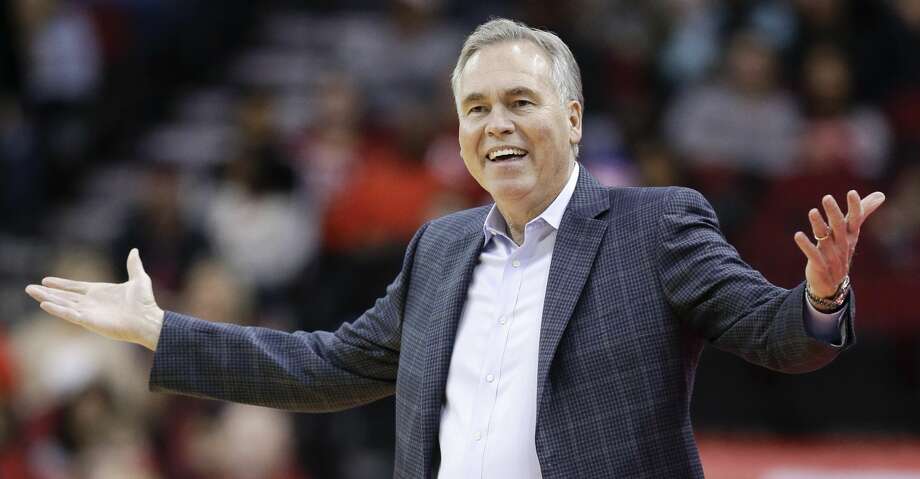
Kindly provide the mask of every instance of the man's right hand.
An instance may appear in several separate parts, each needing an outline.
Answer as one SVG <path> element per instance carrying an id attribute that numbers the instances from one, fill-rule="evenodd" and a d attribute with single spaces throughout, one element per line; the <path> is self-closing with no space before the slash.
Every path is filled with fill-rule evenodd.
<path id="1" fill-rule="evenodd" d="M 87 282 L 51 277 L 42 279 L 42 285 L 29 285 L 24 291 L 40 303 L 40 307 L 50 314 L 79 325 L 91 331 L 113 339 L 140 344 L 155 351 L 162 326 L 164 313 L 156 304 L 153 294 L 151 279 L 144 270 L 137 249 L 132 249 L 127 260 L 128 281 L 120 284 Z"/>

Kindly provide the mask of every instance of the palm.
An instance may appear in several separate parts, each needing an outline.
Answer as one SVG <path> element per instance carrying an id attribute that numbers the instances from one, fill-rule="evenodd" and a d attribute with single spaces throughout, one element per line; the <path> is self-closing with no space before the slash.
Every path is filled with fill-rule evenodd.
<path id="1" fill-rule="evenodd" d="M 121 284 L 103 283 L 90 283 L 88 288 L 78 305 L 84 319 L 84 326 L 93 331 L 116 340 L 130 340 L 130 331 L 126 331 L 125 318 L 135 315 L 143 314 L 143 309 L 151 304 L 155 305 L 152 293 L 149 287 L 145 287 L 140 280 L 130 280 Z"/>

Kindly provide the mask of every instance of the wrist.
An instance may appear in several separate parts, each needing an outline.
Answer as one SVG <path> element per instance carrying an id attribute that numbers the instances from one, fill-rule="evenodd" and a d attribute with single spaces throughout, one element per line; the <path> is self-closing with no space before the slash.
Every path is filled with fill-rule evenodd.
<path id="1" fill-rule="evenodd" d="M 839 311 L 844 305 L 848 297 L 850 286 L 849 276 L 847 274 L 831 295 L 825 296 L 817 295 L 806 281 L 805 291 L 807 300 L 817 311 L 824 313 L 833 313 Z"/>
<path id="2" fill-rule="evenodd" d="M 155 306 L 152 309 L 144 314 L 142 337 L 140 344 L 146 347 L 152 351 L 156 351 L 157 346 L 164 321 L 165 311 Z"/>

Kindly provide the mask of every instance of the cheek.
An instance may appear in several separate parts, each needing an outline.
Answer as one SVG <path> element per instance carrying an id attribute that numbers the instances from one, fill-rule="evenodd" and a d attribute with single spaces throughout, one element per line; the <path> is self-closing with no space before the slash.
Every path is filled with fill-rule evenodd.
<path id="1" fill-rule="evenodd" d="M 478 180 L 481 178 L 482 167 L 481 164 L 468 154 L 461 151 L 461 157 L 464 164 L 466 168 L 472 177 Z"/>
<path id="2" fill-rule="evenodd" d="M 554 128 L 550 121 L 539 123 L 536 128 L 531 129 L 531 139 L 544 154 L 552 157 L 556 156 L 557 150 L 559 150 L 563 143 L 568 144 L 567 131 L 563 131 L 557 127 Z"/>
<path id="3" fill-rule="evenodd" d="M 478 155 L 479 132 L 478 129 L 461 125 L 458 132 L 458 137 L 461 156 L 468 167 L 472 167 L 476 162 Z"/>

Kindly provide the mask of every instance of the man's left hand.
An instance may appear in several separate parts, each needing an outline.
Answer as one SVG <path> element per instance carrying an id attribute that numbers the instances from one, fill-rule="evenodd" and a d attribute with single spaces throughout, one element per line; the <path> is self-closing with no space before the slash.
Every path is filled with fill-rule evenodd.
<path id="1" fill-rule="evenodd" d="M 856 191 L 852 190 L 847 193 L 848 212 L 844 215 L 835 199 L 830 195 L 825 195 L 822 200 L 827 222 L 816 207 L 811 209 L 808 214 L 816 245 L 801 231 L 795 233 L 794 240 L 808 260 L 805 271 L 807 282 L 812 293 L 819 297 L 832 297 L 848 273 L 863 222 L 885 201 L 885 195 L 880 192 L 875 192 L 861 199 Z"/>

